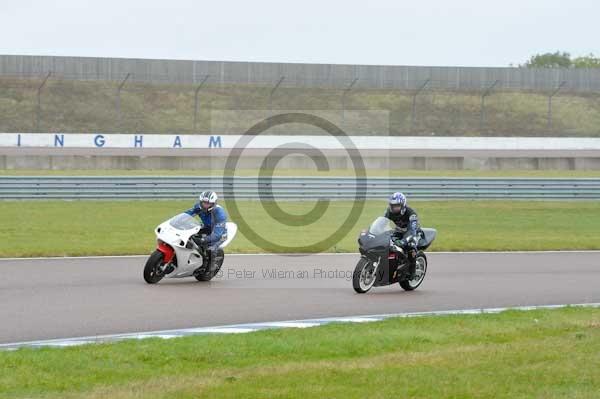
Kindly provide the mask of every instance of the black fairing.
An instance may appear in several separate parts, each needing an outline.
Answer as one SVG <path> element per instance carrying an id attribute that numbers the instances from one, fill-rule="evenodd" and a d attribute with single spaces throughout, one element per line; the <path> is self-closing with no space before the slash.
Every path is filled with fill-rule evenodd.
<path id="1" fill-rule="evenodd" d="M 437 234 L 437 230 L 432 228 L 422 228 L 423 236 L 419 241 L 417 245 L 419 250 L 426 250 L 432 243 L 435 239 Z"/>
<path id="2" fill-rule="evenodd" d="M 363 234 L 359 237 L 359 249 L 362 255 L 375 262 L 379 262 L 376 280 L 374 284 L 376 286 L 382 286 L 391 284 L 398 281 L 393 277 L 397 267 L 397 259 L 388 259 L 390 252 L 390 239 L 393 232 L 391 231 L 387 231 L 375 236 L 369 233 Z"/>
<path id="3" fill-rule="evenodd" d="M 359 244 L 361 251 L 365 251 L 365 253 L 379 253 L 383 254 L 389 252 L 389 247 L 392 231 L 386 231 L 381 234 L 376 236 L 370 233 L 362 234 L 359 238 Z"/>

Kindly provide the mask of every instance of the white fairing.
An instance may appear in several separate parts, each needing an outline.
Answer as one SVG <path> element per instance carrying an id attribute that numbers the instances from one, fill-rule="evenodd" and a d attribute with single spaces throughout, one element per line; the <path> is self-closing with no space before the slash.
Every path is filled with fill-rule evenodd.
<path id="1" fill-rule="evenodd" d="M 227 239 L 219 246 L 220 249 L 224 248 L 232 241 L 235 236 L 237 232 L 237 226 L 235 223 L 231 222 L 226 222 Z"/>
<path id="2" fill-rule="evenodd" d="M 200 221 L 184 212 L 160 224 L 155 230 L 157 238 L 174 248 L 177 266 L 174 271 L 165 276 L 169 278 L 186 277 L 191 276 L 196 269 L 202 265 L 203 261 L 202 255 L 194 249 L 185 247 L 191 236 L 197 234 L 201 227 Z M 227 238 L 218 248 L 224 248 L 232 241 L 237 232 L 237 224 L 230 222 L 226 222 Z"/>

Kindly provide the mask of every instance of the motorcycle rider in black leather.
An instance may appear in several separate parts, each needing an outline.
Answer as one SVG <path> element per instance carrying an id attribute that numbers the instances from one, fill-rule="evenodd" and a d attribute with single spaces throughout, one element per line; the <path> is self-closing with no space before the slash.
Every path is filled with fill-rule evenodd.
<path id="1" fill-rule="evenodd" d="M 392 235 L 392 239 L 396 245 L 402 249 L 407 254 L 409 269 L 408 267 L 409 280 L 415 278 L 416 268 L 417 244 L 421 236 L 421 232 L 417 213 L 411 208 L 407 206 L 406 196 L 398 191 L 390 196 L 389 200 L 389 204 L 384 216 L 393 221 L 396 225 L 396 232 Z"/>

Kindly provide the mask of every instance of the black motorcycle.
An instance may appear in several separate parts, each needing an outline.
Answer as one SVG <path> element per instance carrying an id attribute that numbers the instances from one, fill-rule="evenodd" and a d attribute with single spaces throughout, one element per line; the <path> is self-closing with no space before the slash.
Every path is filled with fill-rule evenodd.
<path id="1" fill-rule="evenodd" d="M 384 217 L 378 217 L 371 225 L 369 229 L 361 232 L 358 240 L 361 257 L 355 268 L 353 276 L 353 286 L 355 291 L 359 293 L 365 293 L 375 286 L 386 286 L 397 282 L 404 290 L 411 291 L 417 288 L 424 280 L 427 269 L 427 258 L 424 252 L 432 243 L 436 237 L 437 231 L 431 228 L 421 228 L 418 236 L 411 238 L 416 241 L 416 245 L 413 249 L 404 249 L 396 246 L 392 240 L 392 236 L 399 231 L 393 221 Z M 414 277 L 410 280 L 407 250 L 416 250 L 416 268 Z"/>

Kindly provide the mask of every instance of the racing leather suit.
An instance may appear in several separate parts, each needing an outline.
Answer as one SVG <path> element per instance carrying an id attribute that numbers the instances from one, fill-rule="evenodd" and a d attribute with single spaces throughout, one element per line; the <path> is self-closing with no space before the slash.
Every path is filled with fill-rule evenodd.
<path id="1" fill-rule="evenodd" d="M 206 249 L 207 253 L 207 261 L 213 258 L 213 252 L 217 251 L 219 246 L 227 237 L 227 228 L 226 230 L 227 215 L 224 209 L 218 205 L 213 206 L 210 210 L 203 209 L 200 203 L 196 203 L 193 207 L 184 212 L 191 216 L 198 215 L 202 222 L 203 226 L 196 236 L 191 237 L 197 245 Z M 203 241 L 201 241 L 202 235 L 206 235 Z"/>
<path id="2" fill-rule="evenodd" d="M 394 233 L 393 238 L 395 244 L 402 248 L 407 253 L 408 257 L 409 273 L 411 277 L 414 276 L 416 267 L 417 243 L 421 236 L 419 221 L 417 213 L 410 207 L 406 206 L 403 211 L 396 213 L 392 212 L 388 205 L 384 216 L 394 222 L 397 227 L 397 231 Z M 408 237 L 416 237 L 417 241 L 408 242 Z"/>

